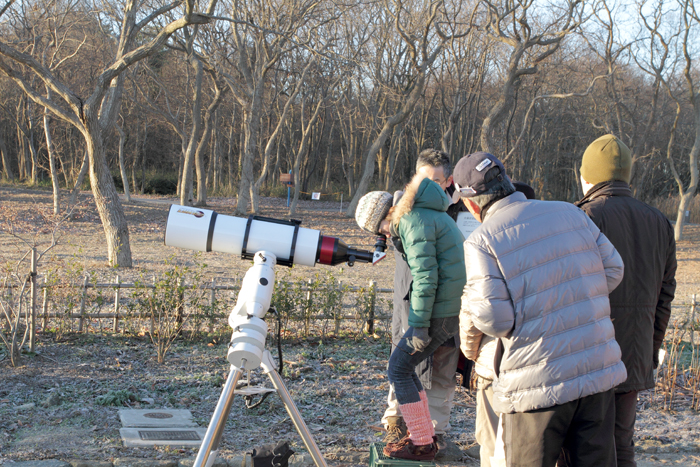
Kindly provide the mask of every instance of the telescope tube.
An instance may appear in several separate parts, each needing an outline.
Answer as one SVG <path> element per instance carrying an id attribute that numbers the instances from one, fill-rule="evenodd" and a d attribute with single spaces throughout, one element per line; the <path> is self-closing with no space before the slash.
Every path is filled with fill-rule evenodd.
<path id="1" fill-rule="evenodd" d="M 313 267 L 317 263 L 335 265 L 346 262 L 352 267 L 355 261 L 372 263 L 373 257 L 372 252 L 350 248 L 338 238 L 321 235 L 320 231 L 300 227 L 300 221 L 285 221 L 276 219 L 254 216 L 243 218 L 218 214 L 210 210 L 178 205 L 171 205 L 166 225 L 165 245 L 200 251 L 210 251 L 223 252 L 241 255 L 243 259 L 251 259 L 256 251 L 265 251 L 275 255 L 279 264 L 289 266 L 295 264 Z"/>

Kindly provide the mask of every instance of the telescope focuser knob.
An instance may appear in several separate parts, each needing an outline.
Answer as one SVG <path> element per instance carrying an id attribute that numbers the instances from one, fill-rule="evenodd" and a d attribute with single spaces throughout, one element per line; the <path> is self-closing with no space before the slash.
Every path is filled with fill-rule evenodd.
<path id="1" fill-rule="evenodd" d="M 386 244 L 387 237 L 384 235 L 380 235 L 376 237 L 375 250 L 373 254 L 372 262 L 373 266 L 386 257 L 387 242 Z"/>

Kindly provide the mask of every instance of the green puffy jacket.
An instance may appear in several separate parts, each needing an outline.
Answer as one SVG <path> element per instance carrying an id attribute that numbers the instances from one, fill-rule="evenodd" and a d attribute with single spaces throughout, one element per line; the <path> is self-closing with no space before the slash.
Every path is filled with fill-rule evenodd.
<path id="1" fill-rule="evenodd" d="M 392 229 L 400 236 L 403 246 L 405 259 L 410 267 L 413 280 L 410 302 L 409 326 L 418 327 L 430 327 L 430 318 L 446 318 L 460 315 L 461 297 L 466 280 L 463 246 L 464 238 L 453 220 L 446 212 L 450 202 L 442 188 L 430 179 L 416 176 L 407 187 L 405 193 L 397 205 L 392 218 Z"/>

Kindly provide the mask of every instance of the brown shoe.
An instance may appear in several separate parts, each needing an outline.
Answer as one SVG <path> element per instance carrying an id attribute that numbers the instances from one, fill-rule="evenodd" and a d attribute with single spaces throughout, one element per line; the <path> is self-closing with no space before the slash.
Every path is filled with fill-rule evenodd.
<path id="1" fill-rule="evenodd" d="M 385 456 L 396 458 L 418 461 L 433 461 L 438 451 L 435 437 L 433 437 L 433 442 L 426 445 L 414 445 L 412 441 L 408 436 L 396 443 L 388 444 L 382 449 Z"/>
<path id="2" fill-rule="evenodd" d="M 407 436 L 408 432 L 407 427 L 402 417 L 387 417 L 387 430 L 383 440 L 386 445 L 399 442 L 402 439 Z"/>

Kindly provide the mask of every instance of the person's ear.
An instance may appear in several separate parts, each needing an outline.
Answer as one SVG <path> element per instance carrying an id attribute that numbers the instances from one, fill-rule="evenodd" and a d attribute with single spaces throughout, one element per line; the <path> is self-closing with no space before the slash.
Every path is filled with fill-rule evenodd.
<path id="1" fill-rule="evenodd" d="M 481 210 L 479 206 L 470 199 L 468 198 L 462 198 L 463 201 L 468 210 L 473 214 L 476 219 L 480 222 L 482 221 L 481 216 Z"/>

